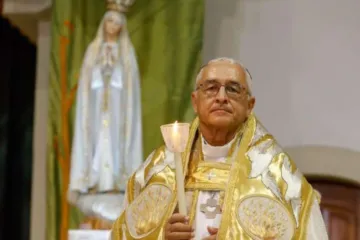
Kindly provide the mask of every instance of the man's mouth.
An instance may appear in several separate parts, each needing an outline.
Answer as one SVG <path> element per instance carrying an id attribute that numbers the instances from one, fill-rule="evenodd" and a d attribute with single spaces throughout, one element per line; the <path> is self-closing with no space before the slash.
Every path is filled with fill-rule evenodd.
<path id="1" fill-rule="evenodd" d="M 213 112 L 225 113 L 229 113 L 231 112 L 225 109 L 215 109 L 210 112 Z"/>

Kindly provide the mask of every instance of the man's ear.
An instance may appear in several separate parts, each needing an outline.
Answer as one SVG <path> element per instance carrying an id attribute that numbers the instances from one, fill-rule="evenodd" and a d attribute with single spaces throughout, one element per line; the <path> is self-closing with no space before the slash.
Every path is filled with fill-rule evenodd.
<path id="1" fill-rule="evenodd" d="M 250 99 L 248 101 L 248 105 L 247 116 L 249 116 L 252 112 L 254 108 L 256 100 L 255 97 L 250 97 Z"/>
<path id="2" fill-rule="evenodd" d="M 196 114 L 197 114 L 197 109 L 198 111 L 197 106 L 197 92 L 193 91 L 191 95 L 191 100 L 193 109 Z"/>

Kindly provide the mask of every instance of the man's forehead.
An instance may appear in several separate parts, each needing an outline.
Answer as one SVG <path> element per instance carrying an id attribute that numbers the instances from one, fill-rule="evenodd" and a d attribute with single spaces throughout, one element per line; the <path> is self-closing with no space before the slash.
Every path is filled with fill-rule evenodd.
<path id="1" fill-rule="evenodd" d="M 245 79 L 245 73 L 243 69 L 239 64 L 226 62 L 213 62 L 215 63 L 210 63 L 206 65 L 203 69 L 202 80 L 214 79 L 235 80 L 241 81 L 241 79 Z"/>

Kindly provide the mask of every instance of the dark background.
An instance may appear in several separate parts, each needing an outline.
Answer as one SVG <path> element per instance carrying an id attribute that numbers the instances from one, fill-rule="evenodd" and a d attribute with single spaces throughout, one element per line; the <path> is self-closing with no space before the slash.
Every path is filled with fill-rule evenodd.
<path id="1" fill-rule="evenodd" d="M 4 18 L 0 16 L 0 239 L 26 240 L 30 238 L 30 217 L 32 166 L 32 148 L 35 82 L 36 60 L 36 46 L 29 42 L 29 40 L 21 34 L 19 30 L 12 26 L 10 22 Z M 0 1 L 0 11 L 1 9 L 1 0 Z"/>

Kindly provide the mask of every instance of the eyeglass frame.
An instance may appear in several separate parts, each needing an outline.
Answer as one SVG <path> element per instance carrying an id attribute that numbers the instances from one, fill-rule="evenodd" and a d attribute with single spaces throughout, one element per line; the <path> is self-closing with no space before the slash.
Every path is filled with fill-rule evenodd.
<path id="1" fill-rule="evenodd" d="M 218 95 L 221 88 L 222 87 L 224 87 L 225 92 L 228 97 L 234 99 L 239 100 L 246 96 L 246 95 L 250 97 L 252 96 L 248 89 L 246 88 L 241 84 L 237 82 L 233 81 L 229 81 L 225 83 L 221 83 L 216 80 L 205 80 L 205 82 L 196 86 L 195 91 L 199 90 L 199 89 L 208 97 L 214 97 Z M 237 85 L 240 89 L 240 91 L 245 91 L 246 94 L 240 94 L 239 96 L 235 97 L 231 97 L 231 92 L 229 96 L 229 92 L 226 89 L 226 88 L 229 84 L 233 84 Z M 207 94 L 206 93 L 206 89 L 205 91 L 204 87 L 206 83 L 212 83 L 217 84 L 218 88 L 217 92 L 210 96 Z"/>

